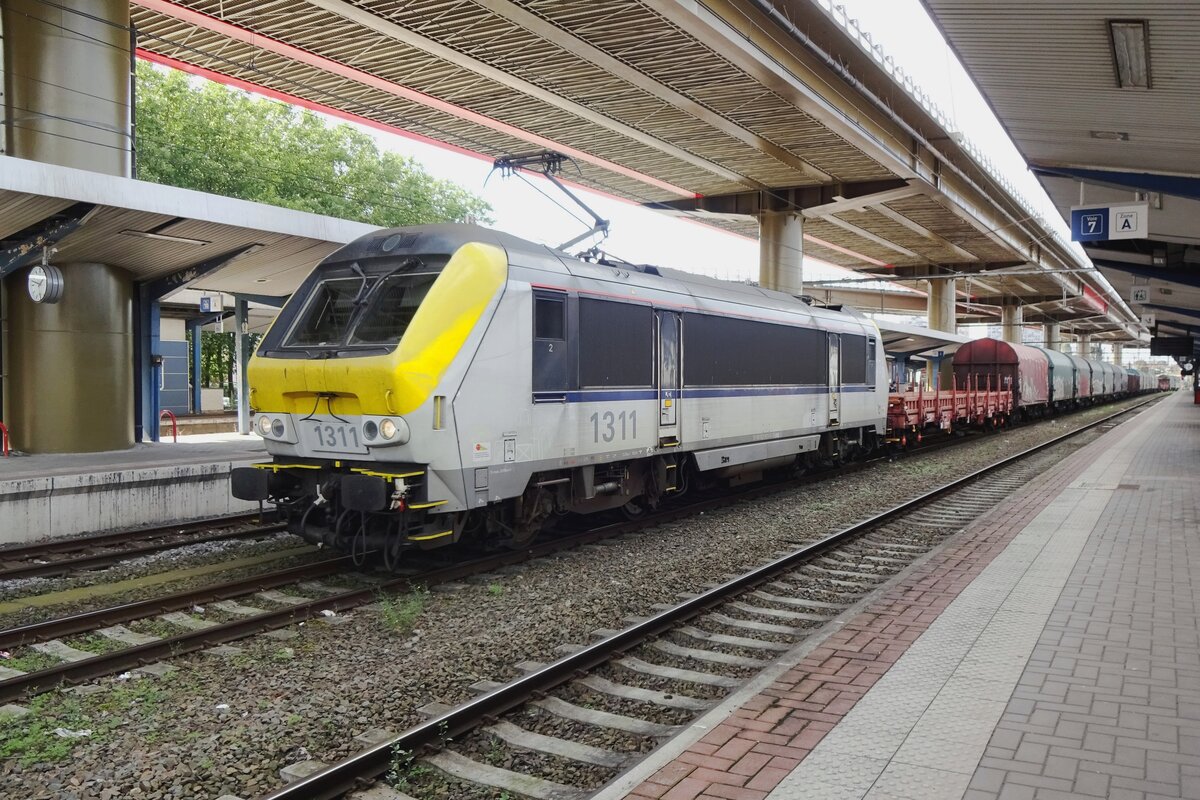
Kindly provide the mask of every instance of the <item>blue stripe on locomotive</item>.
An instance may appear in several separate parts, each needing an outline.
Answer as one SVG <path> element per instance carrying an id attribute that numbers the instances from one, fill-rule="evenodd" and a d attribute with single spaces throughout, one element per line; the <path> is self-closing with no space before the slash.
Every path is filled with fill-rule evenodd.
<path id="1" fill-rule="evenodd" d="M 777 387 L 734 387 L 684 388 L 680 393 L 682 399 L 819 394 L 830 394 L 828 386 L 781 386 Z M 612 401 L 656 400 L 660 394 L 656 389 L 600 389 L 578 391 L 534 393 L 534 401 L 578 403 Z M 874 386 L 864 385 L 841 386 L 840 392 L 875 392 Z"/>

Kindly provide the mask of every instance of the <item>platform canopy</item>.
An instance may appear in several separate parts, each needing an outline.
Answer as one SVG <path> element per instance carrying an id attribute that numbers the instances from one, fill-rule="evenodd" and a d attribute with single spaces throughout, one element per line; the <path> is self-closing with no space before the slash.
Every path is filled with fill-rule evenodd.
<path id="1" fill-rule="evenodd" d="M 923 0 L 1066 219 L 1073 209 L 1146 202 L 1149 223 L 1143 237 L 1086 243 L 1088 254 L 1125 301 L 1163 337 L 1200 339 L 1200 111 L 1200 4 L 1186 0 L 1113 4 L 1082 0 L 993 2 L 989 0 Z M 1101 330 L 1105 321 L 1075 323 L 1077 330 Z"/>
<path id="2" fill-rule="evenodd" d="M 441 0 L 131 0 L 139 57 L 376 127 L 428 140 L 489 160 L 532 151 L 556 151 L 574 160 L 562 176 L 581 186 L 755 236 L 760 213 L 802 212 L 804 253 L 839 265 L 912 278 L 1018 270 L 1008 277 L 979 275 L 972 288 L 976 302 L 961 306 L 962 318 L 995 318 L 1004 303 L 1044 303 L 1089 296 L 1099 303 L 1087 314 L 1125 339 L 1143 332 L 1132 313 L 1090 266 L 1052 232 L 960 136 L 913 83 L 832 2 L 807 0 L 612 0 L 602 3 L 537 0 L 480 0 L 450 4 Z M 1078 308 L 1050 305 L 1042 312 L 1050 321 L 1079 318 Z"/>
<path id="3" fill-rule="evenodd" d="M 40 260 L 45 247 L 53 248 L 50 263 L 102 262 L 127 270 L 137 282 L 161 282 L 162 290 L 154 295 L 166 297 L 189 287 L 221 291 L 248 296 L 286 297 L 322 258 L 342 245 L 376 228 L 365 224 L 179 188 L 0 155 L 0 275 Z"/>
<path id="4" fill-rule="evenodd" d="M 905 358 L 953 354 L 962 344 L 970 341 L 970 337 L 955 333 L 933 330 L 925 327 L 875 319 L 876 324 L 879 329 L 885 350 L 889 356 Z"/>

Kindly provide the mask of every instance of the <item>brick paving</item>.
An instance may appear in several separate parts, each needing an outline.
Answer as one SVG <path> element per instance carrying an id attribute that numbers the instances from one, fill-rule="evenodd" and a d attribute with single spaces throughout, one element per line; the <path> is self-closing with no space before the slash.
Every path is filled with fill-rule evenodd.
<path id="1" fill-rule="evenodd" d="M 1029 706 L 1036 698 L 1010 696 L 1031 651 L 1064 644 L 1064 634 L 1047 645 L 1041 629 L 1048 619 L 1060 620 L 1056 601 L 1072 565 L 1089 542 L 1090 527 L 1072 537 L 1059 535 L 1075 517 L 1096 522 L 1100 509 L 1083 489 L 1064 508 L 1052 507 L 1080 477 L 1111 466 L 1113 447 L 1125 453 L 1134 431 L 1165 415 L 1162 405 L 1072 455 L 979 520 L 782 675 L 626 795 L 634 800 L 688 800 L 832 797 L 961 797 L 968 789 L 974 796 L 1026 797 L 1029 786 L 1027 763 L 1065 771 L 1068 756 L 1031 737 L 1054 735 Z M 1047 673 L 1022 684 L 1019 692 L 1057 690 L 1065 653 L 1045 655 Z M 1098 787 L 1097 778 L 1074 775 L 1071 792 Z M 972 584 L 995 560 L 996 587 Z M 1200 415 L 1171 400 L 1170 418 Z M 1027 535 L 1013 553 L 996 560 L 1023 530 Z M 996 729 L 999 740 L 987 738 L 998 723 L 1026 727 L 1018 730 Z M 973 774 L 986 745 L 991 764 Z M 972 650 L 995 633 L 992 652 Z M 1177 762 L 1180 787 L 1191 767 Z M 1129 528 L 1130 517 L 1120 517 L 1113 529 Z M 941 620 L 937 636 L 921 637 Z M 1190 462 L 1176 456 L 1170 470 Z M 1200 443 L 1193 430 L 1183 444 Z M 970 601 L 954 604 L 965 593 Z M 1103 592 L 1093 585 L 1090 597 Z M 1089 743 L 1080 737 L 1076 750 Z M 962 657 L 949 655 L 958 646 Z"/>
<path id="2" fill-rule="evenodd" d="M 1121 800 L 1152 798 L 1200 798 L 1200 557 L 1200 410 L 1177 399 L 1164 423 L 1147 432 L 1124 470 L 1105 476 L 1112 491 L 1099 523 L 1083 548 L 970 782 L 969 799 L 1105 797 Z"/>

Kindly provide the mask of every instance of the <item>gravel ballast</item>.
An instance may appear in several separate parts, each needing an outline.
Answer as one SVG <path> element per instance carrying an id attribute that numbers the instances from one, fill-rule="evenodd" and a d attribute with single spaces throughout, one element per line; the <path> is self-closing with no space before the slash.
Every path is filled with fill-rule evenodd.
<path id="1" fill-rule="evenodd" d="M 472 696 L 471 683 L 516 678 L 518 661 L 554 661 L 559 644 L 589 642 L 594 628 L 624 628 L 624 617 L 650 615 L 654 603 L 667 603 L 805 541 L 811 541 L 929 489 L 1114 411 L 1112 406 L 976 439 L 959 447 L 872 466 L 868 469 L 683 520 L 469 583 L 456 590 L 386 602 L 384 611 L 363 609 L 293 628 L 299 636 L 284 642 L 261 635 L 234 643 L 242 652 L 228 657 L 197 653 L 171 660 L 178 671 L 163 678 L 102 679 L 103 691 L 82 698 L 55 691 L 35 701 L 33 714 L 0 722 L 0 796 L 39 798 L 214 798 L 227 793 L 251 798 L 278 785 L 279 768 L 311 757 L 331 763 L 361 748 L 352 737 L 374 727 L 398 732 L 422 720 L 416 709 L 429 702 L 458 703 Z M 637 714 L 630 704 L 576 688 L 563 693 L 562 698 L 617 713 Z M 454 782 L 421 773 L 411 784 L 452 789 L 443 797 L 494 796 L 486 792 L 458 795 Z M 693 718 L 690 713 L 655 708 L 654 720 L 679 725 Z M 632 685 L 668 687 L 670 682 L 628 677 L 628 670 L 607 667 Z M 834 601 L 840 587 L 828 584 L 808 596 Z M 91 733 L 66 741 L 52 732 L 58 727 Z M 706 695 L 694 685 L 669 687 L 699 698 Z M 1063 447 L 1076 449 L 1098 434 L 1088 434 Z M 401 602 L 416 614 L 386 613 Z M 1064 449 L 1044 457 L 1047 467 L 1061 459 Z M 625 746 L 643 750 L 646 744 L 627 741 Z"/>

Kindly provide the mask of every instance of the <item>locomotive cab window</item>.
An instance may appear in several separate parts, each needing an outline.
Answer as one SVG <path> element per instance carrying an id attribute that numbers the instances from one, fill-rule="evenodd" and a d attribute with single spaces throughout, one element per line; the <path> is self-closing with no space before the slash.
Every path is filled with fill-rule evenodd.
<path id="1" fill-rule="evenodd" d="M 313 290 L 310 300 L 294 326 L 284 346 L 321 346 L 336 345 L 342 341 L 355 310 L 354 302 L 361 284 L 359 279 L 326 280 Z"/>
<path id="2" fill-rule="evenodd" d="M 535 292 L 533 306 L 533 364 L 532 387 L 536 400 L 560 402 L 565 399 L 564 392 L 577 388 L 577 376 L 575 345 L 568 333 L 573 312 L 572 305 L 574 301 L 565 294 L 554 292 Z"/>
<path id="3" fill-rule="evenodd" d="M 429 261 L 415 258 L 384 272 L 357 270 L 354 274 L 317 280 L 307 292 L 308 296 L 281 340 L 271 332 L 263 343 L 268 348 L 339 348 L 379 351 L 380 346 L 391 347 L 398 344 L 440 273 L 429 269 Z M 433 257 L 435 263 L 446 259 Z M 421 267 L 421 272 L 410 271 Z"/>
<path id="4" fill-rule="evenodd" d="M 870 382 L 871 378 L 868 368 L 868 362 L 867 337 L 849 334 L 842 334 L 841 339 L 841 379 L 844 384 L 864 384 Z"/>
<path id="5" fill-rule="evenodd" d="M 873 337 L 868 337 L 866 348 L 866 382 L 874 387 L 876 378 L 876 358 L 877 340 Z"/>
<path id="6" fill-rule="evenodd" d="M 563 340 L 565 329 L 565 298 L 538 296 L 535 299 L 535 339 L 556 340 Z"/>
<path id="7" fill-rule="evenodd" d="M 397 275 L 385 279 L 384 283 L 371 292 L 369 304 L 362 313 L 354 327 L 350 340 L 350 344 L 394 344 L 399 342 L 420 305 L 437 278 L 437 274 L 424 273 L 422 274 Z"/>

